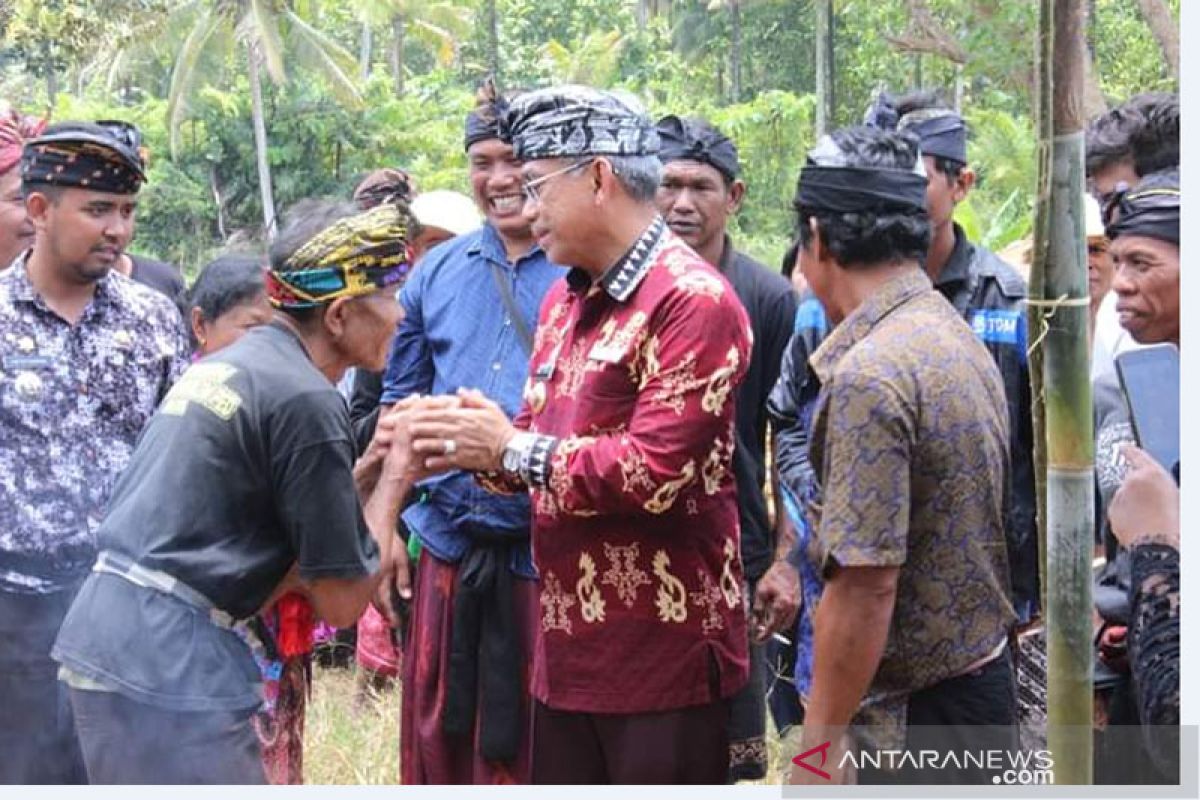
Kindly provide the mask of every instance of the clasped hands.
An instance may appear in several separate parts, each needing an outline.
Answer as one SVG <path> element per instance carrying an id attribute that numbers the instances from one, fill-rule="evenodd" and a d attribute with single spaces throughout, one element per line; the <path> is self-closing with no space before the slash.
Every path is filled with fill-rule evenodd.
<path id="1" fill-rule="evenodd" d="M 503 449 L 516 430 L 503 410 L 477 390 L 464 389 L 451 396 L 409 396 L 380 415 L 374 438 L 363 459 L 378 460 L 381 470 L 380 479 L 416 481 L 448 470 L 493 471 L 500 469 Z"/>

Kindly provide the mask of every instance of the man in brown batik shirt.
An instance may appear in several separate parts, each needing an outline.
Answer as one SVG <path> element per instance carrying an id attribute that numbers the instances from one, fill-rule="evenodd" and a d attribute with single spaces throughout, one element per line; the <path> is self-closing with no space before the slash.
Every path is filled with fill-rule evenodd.
<path id="1" fill-rule="evenodd" d="M 851 723 L 859 743 L 859 782 L 990 782 L 990 775 L 970 767 L 924 770 L 899 762 L 866 769 L 877 749 L 953 751 L 1003 749 L 1014 745 L 1015 688 L 1006 642 L 1015 617 L 1010 598 L 1003 518 L 1007 483 L 1007 415 L 1004 390 L 995 362 L 948 302 L 934 290 L 920 266 L 930 236 L 917 139 L 911 135 L 854 127 L 820 141 L 802 172 L 796 202 L 801 234 L 800 268 L 837 326 L 809 361 L 822 387 L 814 418 L 810 456 L 820 484 L 820 501 L 811 513 L 815 533 L 806 554 L 826 580 L 823 594 L 814 611 L 813 675 L 801 752 L 840 738 Z M 847 761 L 836 747 L 824 767 L 837 782 Z M 804 763 L 792 775 L 801 781 L 815 775 Z"/>

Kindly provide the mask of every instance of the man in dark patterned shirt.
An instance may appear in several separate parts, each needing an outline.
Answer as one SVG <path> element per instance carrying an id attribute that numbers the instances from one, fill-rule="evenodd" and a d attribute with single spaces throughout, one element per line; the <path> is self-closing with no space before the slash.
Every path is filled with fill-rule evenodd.
<path id="1" fill-rule="evenodd" d="M 95 558 L 94 532 L 104 512 L 112 486 L 126 464 L 143 425 L 186 363 L 187 341 L 178 312 L 166 298 L 113 271 L 144 177 L 142 161 L 120 124 L 61 123 L 25 144 L 21 167 L 26 207 L 36 232 L 34 246 L 0 274 L 0 476 L 0 670 L 0 707 L 5 708 L 5 723 L 0 726 L 0 783 L 65 783 L 85 780 L 65 692 L 56 679 L 57 666 L 48 656 L 65 611 Z"/>
<path id="2" fill-rule="evenodd" d="M 797 298 L 788 280 L 734 248 L 726 224 L 739 208 L 747 188 L 741 177 L 736 145 L 704 119 L 670 116 L 656 123 L 661 143 L 659 156 L 665 167 L 655 200 L 670 229 L 729 280 L 750 319 L 754 335 L 751 360 L 737 396 L 736 441 L 733 458 L 738 497 L 742 563 L 752 604 L 749 682 L 733 700 L 730 729 L 730 782 L 765 779 L 768 766 L 765 705 L 768 688 L 768 661 L 764 641 L 771 634 L 791 628 L 799 603 L 800 588 L 795 568 L 785 560 L 795 541 L 785 513 L 769 514 L 764 488 L 766 473 L 767 396 L 777 379 L 784 350 L 792 333 Z M 776 529 L 771 529 L 770 516 L 775 517 Z"/>
<path id="3" fill-rule="evenodd" d="M 495 488 L 532 489 L 534 561 L 540 576 L 540 608 L 531 679 L 535 700 L 533 776 L 537 783 L 722 783 L 727 779 L 729 698 L 747 681 L 747 641 L 735 487 L 731 466 L 734 443 L 734 397 L 750 355 L 749 321 L 730 284 L 668 229 L 653 204 L 661 170 L 656 130 L 633 100 L 573 85 L 529 93 L 515 100 L 510 115 L 515 154 L 523 160 L 525 214 L 549 259 L 576 267 L 551 288 L 543 304 L 522 409 L 513 425 L 495 404 L 468 393 L 461 408 L 413 422 L 414 447 L 430 455 L 431 468 L 455 467 L 490 472 L 484 483 Z"/>
<path id="4" fill-rule="evenodd" d="M 852 127 L 820 140 L 803 169 L 795 202 L 801 241 L 800 267 L 836 327 L 809 360 L 821 386 L 813 421 L 811 457 L 822 495 L 811 515 L 815 532 L 805 553 L 826 580 L 823 594 L 812 615 L 814 630 L 813 672 L 801 753 L 832 740 L 835 755 L 823 765 L 837 782 L 843 778 L 842 736 L 852 721 L 864 755 L 878 749 L 998 749 L 1012 746 L 1015 697 L 1008 638 L 1015 617 L 1009 594 L 1004 524 L 1008 429 L 1004 387 L 994 361 L 963 320 L 933 286 L 921 267 L 930 233 L 918 139 L 911 133 Z M 859 781 L 974 781 L 982 778 L 968 769 L 913 773 L 860 768 Z M 798 763 L 793 778 L 810 781 L 815 774 Z"/>

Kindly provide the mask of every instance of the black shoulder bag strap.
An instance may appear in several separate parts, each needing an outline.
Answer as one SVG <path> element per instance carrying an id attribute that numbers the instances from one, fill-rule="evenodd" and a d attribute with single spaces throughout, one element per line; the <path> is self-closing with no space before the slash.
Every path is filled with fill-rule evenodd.
<path id="1" fill-rule="evenodd" d="M 493 261 L 488 261 L 495 282 L 500 294 L 503 304 L 527 356 L 532 355 L 533 338 L 528 326 L 521 313 L 514 298 L 508 278 L 504 273 L 504 269 Z"/>

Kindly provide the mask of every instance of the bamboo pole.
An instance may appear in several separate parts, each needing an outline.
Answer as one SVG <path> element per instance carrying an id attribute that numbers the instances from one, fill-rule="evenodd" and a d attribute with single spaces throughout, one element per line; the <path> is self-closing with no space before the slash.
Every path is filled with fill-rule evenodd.
<path id="1" fill-rule="evenodd" d="M 1084 25 L 1087 10 L 1082 0 L 1041 0 L 1039 43 L 1039 185 L 1034 258 L 1030 289 L 1031 370 L 1036 411 L 1045 416 L 1037 439 L 1045 445 L 1036 456 L 1045 476 L 1039 487 L 1039 510 L 1044 512 L 1043 588 L 1047 641 L 1047 741 L 1054 760 L 1055 783 L 1089 785 L 1092 781 L 1092 584 L 1091 561 L 1094 525 L 1093 489 L 1094 443 L 1088 345 L 1088 292 L 1083 211 Z"/>

